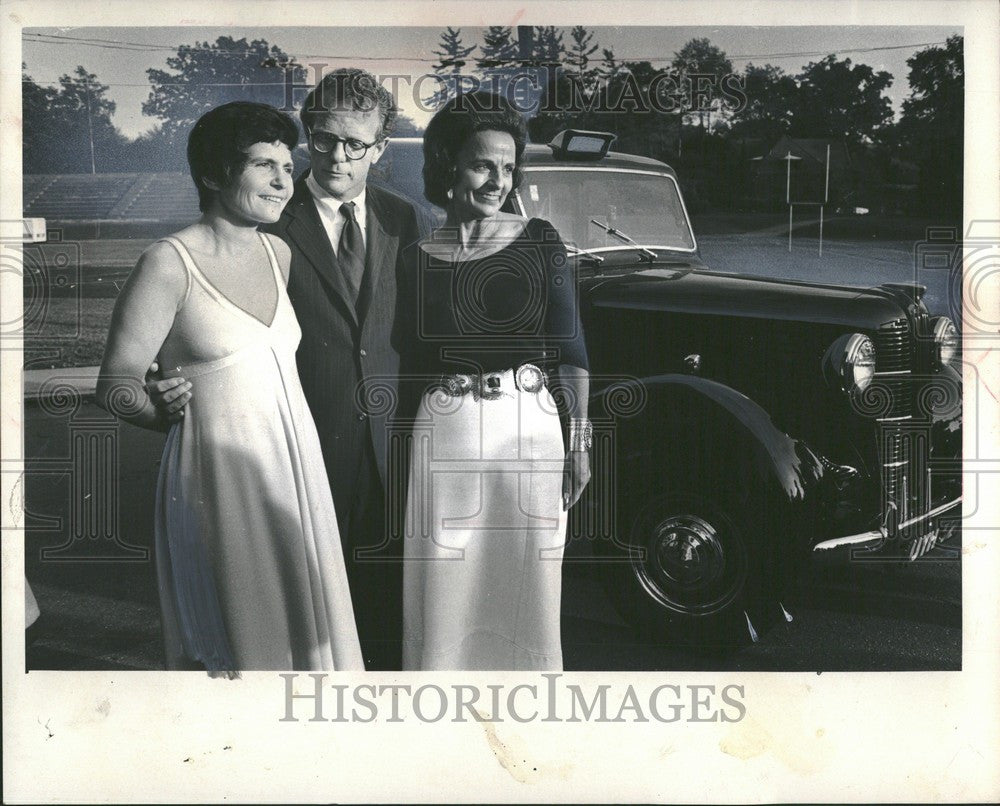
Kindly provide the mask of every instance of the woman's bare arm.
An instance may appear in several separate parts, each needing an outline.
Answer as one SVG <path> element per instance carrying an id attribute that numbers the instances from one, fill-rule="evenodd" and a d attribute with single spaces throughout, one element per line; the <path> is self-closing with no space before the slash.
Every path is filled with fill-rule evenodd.
<path id="1" fill-rule="evenodd" d="M 167 243 L 156 243 L 143 253 L 116 301 L 97 384 L 96 395 L 98 404 L 120 418 L 138 426 L 155 430 L 167 430 L 169 422 L 152 404 L 144 386 L 145 374 L 157 355 L 172 326 L 187 289 L 187 276 L 179 254 Z"/>
<path id="2" fill-rule="evenodd" d="M 585 369 L 569 364 L 559 364 L 559 381 L 566 391 L 565 397 L 568 415 L 571 421 L 587 421 L 589 394 L 589 374 Z M 589 451 L 574 451 L 570 445 L 566 455 L 564 472 L 563 499 L 564 509 L 568 509 L 578 501 L 591 477 L 590 456 Z"/>

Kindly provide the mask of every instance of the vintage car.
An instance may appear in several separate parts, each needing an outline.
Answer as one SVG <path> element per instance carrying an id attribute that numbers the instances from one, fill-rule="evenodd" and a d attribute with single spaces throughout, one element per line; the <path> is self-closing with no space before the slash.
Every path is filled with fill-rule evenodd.
<path id="1" fill-rule="evenodd" d="M 581 311 L 592 371 L 593 481 L 572 517 L 566 561 L 598 562 L 614 602 L 631 622 L 677 637 L 690 636 L 700 641 L 750 634 L 785 616 L 781 596 L 809 556 L 911 561 L 957 533 L 961 506 L 961 379 L 956 369 L 960 338 L 948 317 L 929 315 L 920 285 L 892 284 L 860 288 L 714 271 L 703 263 L 674 171 L 663 162 L 608 150 L 614 134 L 565 130 L 547 146 L 528 145 L 521 187 L 508 198 L 509 210 L 550 220 L 560 233 L 578 270 Z M 420 140 L 395 140 L 379 167 L 378 179 L 437 216 L 422 198 Z"/>

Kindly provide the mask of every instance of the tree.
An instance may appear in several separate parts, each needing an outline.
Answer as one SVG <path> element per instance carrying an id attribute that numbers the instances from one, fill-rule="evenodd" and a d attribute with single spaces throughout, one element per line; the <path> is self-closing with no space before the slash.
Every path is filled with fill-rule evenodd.
<path id="1" fill-rule="evenodd" d="M 455 96 L 462 74 L 462 70 L 466 64 L 466 59 L 475 49 L 475 44 L 467 47 L 461 42 L 461 29 L 454 29 L 449 26 L 442 34 L 438 49 L 434 51 L 438 58 L 438 62 L 432 66 L 435 74 L 442 78 L 437 89 L 425 102 L 433 108 L 438 108 Z"/>
<path id="2" fill-rule="evenodd" d="M 517 42 L 513 39 L 511 27 L 491 26 L 483 32 L 483 43 L 479 46 L 481 54 L 475 60 L 477 69 L 485 84 L 492 85 L 491 89 L 503 93 L 507 81 L 519 70 L 519 51 Z"/>
<path id="3" fill-rule="evenodd" d="M 422 136 L 424 129 L 420 126 L 410 117 L 399 112 L 395 120 L 392 135 L 394 137 L 407 137 Z"/>
<path id="4" fill-rule="evenodd" d="M 784 73 L 780 68 L 767 64 L 761 67 L 748 63 L 744 70 L 742 78 L 745 103 L 733 111 L 731 118 L 732 131 L 734 135 L 773 141 L 789 130 L 791 111 L 798 88 L 794 78 Z"/>
<path id="5" fill-rule="evenodd" d="M 176 55 L 166 58 L 171 72 L 155 68 L 146 69 L 152 92 L 142 106 L 143 113 L 160 119 L 162 134 L 173 147 L 183 147 L 188 133 L 196 120 L 210 109 L 229 101 L 242 100 L 262 102 L 281 108 L 286 105 L 286 76 L 299 85 L 306 83 L 306 70 L 277 46 L 272 46 L 264 39 L 247 40 L 221 36 L 213 43 L 196 41 L 194 45 L 179 45 Z"/>
<path id="6" fill-rule="evenodd" d="M 627 61 L 616 64 L 616 69 L 598 91 L 598 99 L 593 113 L 589 117 L 588 124 L 597 130 L 615 132 L 618 138 L 615 147 L 621 150 L 653 156 L 662 156 L 668 151 L 668 143 L 671 137 L 668 132 L 670 127 L 664 124 L 665 119 L 673 116 L 665 107 L 657 108 L 652 100 L 662 73 L 647 61 Z"/>
<path id="7" fill-rule="evenodd" d="M 862 64 L 852 65 L 850 58 L 838 61 L 832 53 L 818 63 L 809 63 L 797 78 L 798 90 L 793 97 L 789 133 L 796 137 L 818 137 L 842 139 L 854 147 L 873 142 L 881 129 L 891 121 L 893 116 L 890 99 L 882 93 L 892 84 L 893 76 L 885 71 L 875 72 L 871 67 Z"/>
<path id="8" fill-rule="evenodd" d="M 696 115 L 702 128 L 711 127 L 711 115 L 713 111 L 724 112 L 721 102 L 721 87 L 723 79 L 732 73 L 732 65 L 725 52 L 710 43 L 707 38 L 692 38 L 675 55 L 672 64 L 678 75 L 679 82 L 685 89 L 685 96 L 692 101 L 693 107 L 690 111 Z"/>
<path id="9" fill-rule="evenodd" d="M 612 49 L 603 47 L 601 65 L 599 68 L 602 80 L 607 81 L 619 71 L 621 64 L 617 61 Z"/>
<path id="10" fill-rule="evenodd" d="M 47 172 L 48 155 L 52 150 L 53 143 L 58 142 L 58 135 L 67 133 L 67 128 L 56 125 L 51 112 L 55 92 L 53 88 L 40 86 L 28 75 L 26 65 L 22 61 L 22 160 L 24 173 L 42 173 Z"/>
<path id="11" fill-rule="evenodd" d="M 572 42 L 566 53 L 564 61 L 566 74 L 575 77 L 583 91 L 589 94 L 596 90 L 601 76 L 600 67 L 590 67 L 591 56 L 600 49 L 598 44 L 591 44 L 593 39 L 593 33 L 588 31 L 581 24 L 571 28 L 570 35 Z"/>
<path id="12" fill-rule="evenodd" d="M 535 26 L 530 57 L 533 65 L 540 65 L 561 62 L 565 53 L 565 48 L 563 42 L 563 33 L 552 26 Z"/>
<path id="13" fill-rule="evenodd" d="M 898 131 L 900 141 L 920 170 L 920 195 L 927 209 L 960 215 L 962 209 L 964 122 L 964 39 L 957 35 L 948 38 L 944 47 L 930 47 L 908 58 L 910 94 L 903 102 Z"/>
<path id="14" fill-rule="evenodd" d="M 545 79 L 545 86 L 538 115 L 529 121 L 529 131 L 535 141 L 548 141 L 557 132 L 569 127 L 586 128 L 592 117 L 590 113 L 598 99 L 599 90 L 603 83 L 603 73 L 599 65 L 591 66 L 591 57 L 600 47 L 593 43 L 593 34 L 579 24 L 570 31 L 572 43 L 568 50 L 562 43 L 563 34 L 551 29 L 536 28 L 533 40 L 533 51 L 541 61 L 550 61 L 554 55 L 560 65 L 556 70 L 549 69 Z"/>
<path id="15" fill-rule="evenodd" d="M 78 66 L 73 73 L 60 76 L 58 87 L 41 87 L 26 73 L 26 65 L 22 64 L 23 112 L 23 170 L 27 173 L 87 173 L 121 170 L 120 159 L 124 141 L 110 120 L 115 110 L 115 103 L 106 97 L 108 86 L 99 83 L 95 74 L 91 74 L 82 66 Z"/>
<path id="16" fill-rule="evenodd" d="M 147 172 L 187 172 L 189 168 L 186 157 L 186 150 L 175 145 L 171 139 L 164 135 L 161 124 L 157 125 L 123 145 L 122 171 Z"/>

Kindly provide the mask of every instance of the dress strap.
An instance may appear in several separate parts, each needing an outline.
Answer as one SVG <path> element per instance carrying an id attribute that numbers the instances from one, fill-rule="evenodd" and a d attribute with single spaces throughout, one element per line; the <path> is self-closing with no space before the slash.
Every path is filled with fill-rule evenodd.
<path id="1" fill-rule="evenodd" d="M 280 298 L 280 290 L 285 284 L 285 279 L 281 271 L 279 262 L 275 253 L 269 237 L 263 232 L 257 231 L 263 243 L 269 259 L 278 289 Z"/>
<path id="2" fill-rule="evenodd" d="M 223 307 L 239 313 L 265 327 L 270 328 L 281 306 L 282 292 L 284 285 L 277 259 L 270 244 L 263 233 L 257 231 L 258 236 L 262 239 L 264 248 L 272 271 L 272 278 L 275 284 L 276 300 L 274 315 L 270 323 L 263 322 L 253 314 L 231 300 L 199 269 L 186 245 L 177 236 L 168 236 L 163 239 L 168 242 L 178 251 L 190 276 L 195 278 L 213 300 Z"/>
<path id="3" fill-rule="evenodd" d="M 180 303 L 177 308 L 178 313 L 183 307 L 189 298 L 192 284 L 192 262 L 189 255 L 181 242 L 176 238 L 172 236 L 165 236 L 157 241 L 169 243 L 178 253 L 185 268 L 185 272 L 186 286 L 184 295 Z"/>
<path id="4" fill-rule="evenodd" d="M 202 287 L 208 292 L 213 299 L 222 303 L 229 303 L 229 300 L 222 296 L 208 279 L 199 269 L 188 249 L 180 239 L 175 236 L 167 236 L 162 239 L 172 245 L 179 254 L 190 276 L 197 280 Z"/>

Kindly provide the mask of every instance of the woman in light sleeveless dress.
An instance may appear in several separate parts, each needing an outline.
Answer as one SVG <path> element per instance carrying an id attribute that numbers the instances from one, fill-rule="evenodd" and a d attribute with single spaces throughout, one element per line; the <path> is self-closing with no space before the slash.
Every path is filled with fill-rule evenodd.
<path id="1" fill-rule="evenodd" d="M 423 395 L 415 422 L 404 550 L 404 670 L 561 670 L 560 614 L 562 560 L 568 509 L 577 501 L 590 477 L 589 455 L 577 435 L 585 428 L 589 385 L 587 358 L 577 308 L 574 270 L 556 231 L 546 220 L 525 218 L 500 210 L 510 192 L 517 187 L 526 136 L 524 118 L 501 97 L 476 93 L 447 103 L 431 121 L 424 136 L 424 195 L 447 212 L 446 224 L 413 249 L 419 270 L 421 373 L 434 380 Z M 563 388 L 570 440 L 565 447 L 556 401 L 548 387 L 557 377 Z"/>
<path id="2" fill-rule="evenodd" d="M 117 300 L 98 383 L 98 402 L 125 420 L 142 427 L 167 430 L 156 499 L 155 544 L 167 668 L 229 673 L 245 670 L 363 670 L 335 513 L 316 430 L 299 383 L 294 357 L 301 333 L 285 290 L 290 254 L 283 241 L 256 231 L 259 224 L 276 221 L 292 192 L 291 153 L 299 134 L 291 118 L 264 104 L 236 102 L 213 109 L 197 122 L 188 141 L 188 157 L 204 216 L 196 223 L 147 248 Z M 169 418 L 151 404 L 141 378 L 154 359 L 165 375 L 187 379 L 176 391 L 186 405 L 181 416 Z"/>

